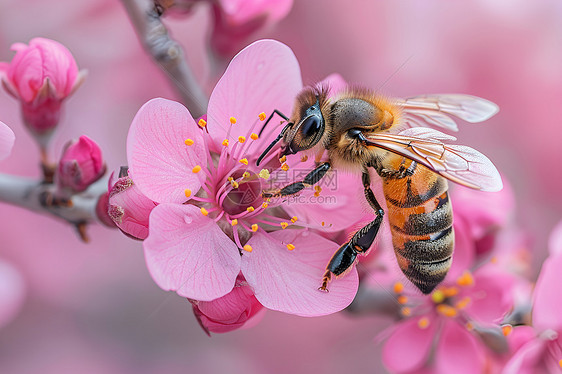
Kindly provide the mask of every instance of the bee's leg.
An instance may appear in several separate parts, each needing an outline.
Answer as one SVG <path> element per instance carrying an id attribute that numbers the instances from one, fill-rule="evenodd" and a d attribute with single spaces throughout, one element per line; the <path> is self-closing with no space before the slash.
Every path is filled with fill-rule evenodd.
<path id="1" fill-rule="evenodd" d="M 306 175 L 303 181 L 295 182 L 284 187 L 280 189 L 271 191 L 266 191 L 262 192 L 262 197 L 267 198 L 279 197 L 291 195 L 295 194 L 299 192 L 306 187 L 313 185 L 319 182 L 325 175 L 329 170 L 331 166 L 329 162 L 325 162 L 320 164 L 314 169 Z"/>
<path id="2" fill-rule="evenodd" d="M 265 128 L 269 122 L 270 122 L 274 115 L 275 114 L 279 115 L 281 117 L 286 121 L 288 122 L 289 120 L 289 118 L 285 115 L 276 109 L 274 109 L 274 110 L 269 116 L 265 122 L 258 135 L 261 136 L 261 135 L 265 129 Z"/>
<path id="3" fill-rule="evenodd" d="M 364 171 L 362 177 L 365 196 L 371 207 L 375 210 L 376 218 L 354 234 L 350 241 L 342 245 L 332 257 L 323 276 L 322 283 L 318 290 L 324 291 L 328 291 L 327 286 L 331 279 L 331 273 L 337 277 L 342 275 L 349 271 L 355 262 L 358 254 L 366 254 L 373 243 L 383 221 L 384 211 L 376 199 L 370 187 L 370 177 L 367 171 Z"/>

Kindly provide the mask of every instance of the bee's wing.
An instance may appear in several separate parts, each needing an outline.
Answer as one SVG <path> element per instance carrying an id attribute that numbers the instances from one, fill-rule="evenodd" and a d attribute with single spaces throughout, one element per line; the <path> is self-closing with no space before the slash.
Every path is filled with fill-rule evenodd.
<path id="1" fill-rule="evenodd" d="M 467 146 L 443 143 L 443 141 L 453 141 L 457 139 L 433 129 L 417 127 L 405 130 L 398 134 L 379 133 L 371 134 L 366 138 L 368 146 L 375 146 L 405 157 L 425 166 L 442 176 L 452 181 L 474 189 L 486 191 L 499 191 L 503 187 L 500 175 L 493 163 L 483 154 Z"/>
<path id="2" fill-rule="evenodd" d="M 405 115 L 405 123 L 412 127 L 421 126 L 425 127 L 430 126 L 441 127 L 453 131 L 458 131 L 457 125 L 451 115 L 459 118 L 471 123 L 475 123 L 485 121 L 494 115 L 499 111 L 499 107 L 492 102 L 475 96 L 460 94 L 436 94 L 418 96 L 401 100 L 397 104 L 402 107 Z"/>

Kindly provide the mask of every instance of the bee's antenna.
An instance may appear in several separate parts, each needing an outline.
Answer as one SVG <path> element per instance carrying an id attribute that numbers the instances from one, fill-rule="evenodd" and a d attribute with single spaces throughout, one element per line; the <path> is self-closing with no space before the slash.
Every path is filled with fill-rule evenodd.
<path id="1" fill-rule="evenodd" d="M 256 162 L 256 166 L 260 166 L 259 165 L 263 159 L 276 144 L 281 140 L 288 128 L 292 126 L 293 124 L 294 123 L 290 122 L 285 125 L 285 126 L 280 133 L 264 151 L 259 157 Z"/>
<path id="2" fill-rule="evenodd" d="M 258 136 L 262 136 L 261 135 L 265 129 L 265 128 L 272 118 L 274 114 L 278 114 L 281 117 L 286 121 L 288 122 L 290 121 L 288 117 L 276 109 L 275 109 L 268 118 L 264 124 L 258 135 Z"/>

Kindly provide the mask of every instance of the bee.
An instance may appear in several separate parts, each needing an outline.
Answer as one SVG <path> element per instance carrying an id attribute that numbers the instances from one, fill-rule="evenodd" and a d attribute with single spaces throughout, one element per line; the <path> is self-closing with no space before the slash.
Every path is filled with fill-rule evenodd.
<path id="1" fill-rule="evenodd" d="M 471 147 L 449 143 L 457 138 L 428 127 L 430 126 L 456 131 L 457 126 L 452 116 L 473 123 L 485 121 L 499 111 L 498 107 L 492 102 L 475 96 L 456 94 L 424 95 L 405 99 L 390 99 L 367 89 L 349 87 L 340 95 L 331 100 L 328 87 L 309 87 L 302 90 L 296 99 L 291 118 L 275 110 L 264 124 L 264 128 L 276 113 L 287 122 L 279 135 L 264 151 L 258 159 L 257 164 L 281 141 L 279 157 L 304 152 L 315 153 L 316 167 L 301 180 L 276 190 L 262 191 L 262 198 L 289 196 L 317 183 L 333 168 L 343 168 L 355 170 L 361 173 L 365 197 L 376 217 L 357 232 L 336 251 L 327 265 L 319 290 L 327 292 L 332 276 L 339 277 L 345 275 L 355 263 L 358 255 L 365 255 L 373 243 L 381 225 L 385 213 L 372 191 L 369 170 L 373 169 L 381 177 L 394 250 L 399 267 L 407 278 L 424 294 L 430 293 L 445 277 L 451 265 L 454 246 L 453 215 L 448 193 L 448 180 L 475 189 L 485 191 L 498 191 L 502 189 L 501 178 L 493 163 L 485 156 Z"/>

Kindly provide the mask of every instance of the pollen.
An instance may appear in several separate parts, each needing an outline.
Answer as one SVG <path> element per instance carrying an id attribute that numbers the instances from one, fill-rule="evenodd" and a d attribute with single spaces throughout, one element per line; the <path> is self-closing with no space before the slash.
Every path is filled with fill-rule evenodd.
<path id="1" fill-rule="evenodd" d="M 504 336 L 506 336 L 510 335 L 513 329 L 513 326 L 509 324 L 507 324 L 502 326 L 501 325 L 502 332 Z"/>
<path id="2" fill-rule="evenodd" d="M 190 189 L 185 189 L 184 192 L 185 196 L 188 198 L 191 196 L 192 192 Z"/>
<path id="3" fill-rule="evenodd" d="M 203 119 L 199 119 L 198 124 L 200 127 L 204 128 L 207 124 L 207 122 Z"/>
<path id="4" fill-rule="evenodd" d="M 194 141 L 191 139 L 187 139 L 183 142 L 188 146 L 190 146 L 194 144 Z"/>
<path id="5" fill-rule="evenodd" d="M 242 158 L 244 159 L 239 160 L 239 162 L 245 165 L 248 165 L 248 161 L 247 158 Z"/>
<path id="6" fill-rule="evenodd" d="M 243 249 L 248 252 L 252 252 L 253 248 L 252 249 L 251 245 L 245 244 L 247 245 L 244 245 Z"/>
<path id="7" fill-rule="evenodd" d="M 428 318 L 427 317 L 423 317 L 418 320 L 418 327 L 421 329 L 425 329 L 429 326 L 430 322 Z"/>
<path id="8" fill-rule="evenodd" d="M 296 247 L 292 244 L 287 244 L 287 248 L 289 251 L 293 251 L 295 248 Z"/>
<path id="9" fill-rule="evenodd" d="M 445 297 L 444 293 L 440 290 L 438 289 L 431 294 L 431 298 L 434 303 L 438 304 L 442 303 L 445 299 Z"/>
<path id="10" fill-rule="evenodd" d="M 456 281 L 456 283 L 460 286 L 470 286 L 474 284 L 474 280 L 470 272 L 469 271 L 465 271 Z"/>
<path id="11" fill-rule="evenodd" d="M 266 119 L 266 115 L 263 111 L 262 113 L 260 113 L 258 117 L 259 117 L 260 121 L 264 121 Z"/>
<path id="12" fill-rule="evenodd" d="M 249 212 L 252 212 L 256 209 L 252 206 L 249 206 L 246 210 Z"/>
<path id="13" fill-rule="evenodd" d="M 244 176 L 242 177 L 246 179 L 250 178 L 251 174 L 250 173 L 246 171 L 247 172 L 244 172 L 242 176 Z"/>
<path id="14" fill-rule="evenodd" d="M 233 180 L 230 183 L 233 188 L 236 189 L 239 187 L 239 183 Z"/>
<path id="15" fill-rule="evenodd" d="M 268 204 L 264 202 L 263 204 L 262 202 L 262 208 L 265 209 L 268 207 Z"/>
<path id="16" fill-rule="evenodd" d="M 298 220 L 298 217 L 297 216 L 293 216 L 291 219 L 291 222 L 294 223 Z"/>
<path id="17" fill-rule="evenodd" d="M 251 228 L 253 232 L 256 232 L 258 230 L 259 226 L 256 224 L 252 224 Z"/>
<path id="18" fill-rule="evenodd" d="M 452 297 L 458 294 L 459 290 L 457 287 L 443 287 L 441 289 L 446 298 Z"/>
<path id="19" fill-rule="evenodd" d="M 286 155 L 284 155 L 279 159 L 280 163 L 285 163 L 287 159 Z"/>
<path id="20" fill-rule="evenodd" d="M 471 302 L 471 298 L 467 296 L 463 298 L 455 304 L 455 307 L 458 309 L 463 309 L 467 307 L 470 303 Z"/>
<path id="21" fill-rule="evenodd" d="M 259 178 L 261 178 L 265 180 L 268 180 L 270 178 L 270 174 L 268 170 L 267 169 L 263 169 L 258 173 Z"/>
<path id="22" fill-rule="evenodd" d="M 231 222 L 232 227 L 233 226 L 236 226 L 238 224 L 238 220 L 237 219 L 233 219 Z"/>
<path id="23" fill-rule="evenodd" d="M 561 358 L 558 362 L 559 365 L 562 369 L 562 360 Z"/>
<path id="24" fill-rule="evenodd" d="M 321 226 L 325 226 L 325 222 L 323 220 L 321 223 Z"/>
<path id="25" fill-rule="evenodd" d="M 402 309 L 401 307 L 400 313 L 403 315 L 401 316 L 407 317 L 411 315 L 411 309 L 408 307 L 404 307 Z"/>
<path id="26" fill-rule="evenodd" d="M 209 213 L 206 209 L 202 207 L 203 208 L 200 208 L 201 213 L 205 216 L 207 216 Z"/>
<path id="27" fill-rule="evenodd" d="M 253 140 L 257 140 L 259 137 L 257 134 L 253 133 L 250 135 L 250 138 Z"/>
<path id="28" fill-rule="evenodd" d="M 444 304 L 439 304 L 436 309 L 437 309 L 437 312 L 447 317 L 454 317 L 457 315 L 457 311 L 454 307 Z"/>
<path id="29" fill-rule="evenodd" d="M 196 165 L 192 170 L 193 173 L 197 173 L 201 171 L 201 169 L 202 169 L 200 165 Z"/>
<path id="30" fill-rule="evenodd" d="M 404 285 L 400 282 L 396 282 L 393 286 L 393 291 L 398 294 L 399 293 L 401 293 L 404 289 Z"/>
<path id="31" fill-rule="evenodd" d="M 308 156 L 307 155 L 303 155 L 300 160 L 302 162 L 306 162 L 308 160 Z"/>
<path id="32" fill-rule="evenodd" d="M 283 171 L 287 171 L 289 170 L 289 166 L 285 163 L 281 166 L 281 168 Z"/>
<path id="33" fill-rule="evenodd" d="M 229 120 L 232 125 L 236 124 L 237 121 L 235 117 L 230 117 Z"/>
<path id="34" fill-rule="evenodd" d="M 229 140 L 227 139 L 225 139 L 222 141 L 222 145 L 226 147 L 230 146 L 229 145 Z"/>
<path id="35" fill-rule="evenodd" d="M 239 136 L 238 139 L 238 140 L 240 143 L 244 143 L 246 140 L 247 139 L 243 136 Z"/>
<path id="36" fill-rule="evenodd" d="M 398 296 L 397 300 L 399 304 L 405 304 L 409 301 L 408 300 L 407 296 L 401 295 L 399 296 Z"/>
<path id="37" fill-rule="evenodd" d="M 466 327 L 468 331 L 471 331 L 475 328 L 474 327 L 473 323 L 469 321 L 469 322 L 466 323 L 465 326 Z"/>
<path id="38" fill-rule="evenodd" d="M 231 176 L 230 176 L 226 179 L 230 182 L 231 182 L 235 179 Z"/>
<path id="39" fill-rule="evenodd" d="M 322 190 L 323 189 L 319 186 L 315 186 L 314 190 L 315 188 L 315 191 L 314 196 L 317 197 L 319 196 Z"/>
<path id="40" fill-rule="evenodd" d="M 493 256 L 490 260 L 491 263 L 496 264 L 497 264 L 498 260 L 499 259 L 495 256 Z"/>
<path id="41" fill-rule="evenodd" d="M 286 222 L 281 222 L 280 225 L 282 228 L 282 229 L 286 229 L 288 227 L 288 223 Z"/>

